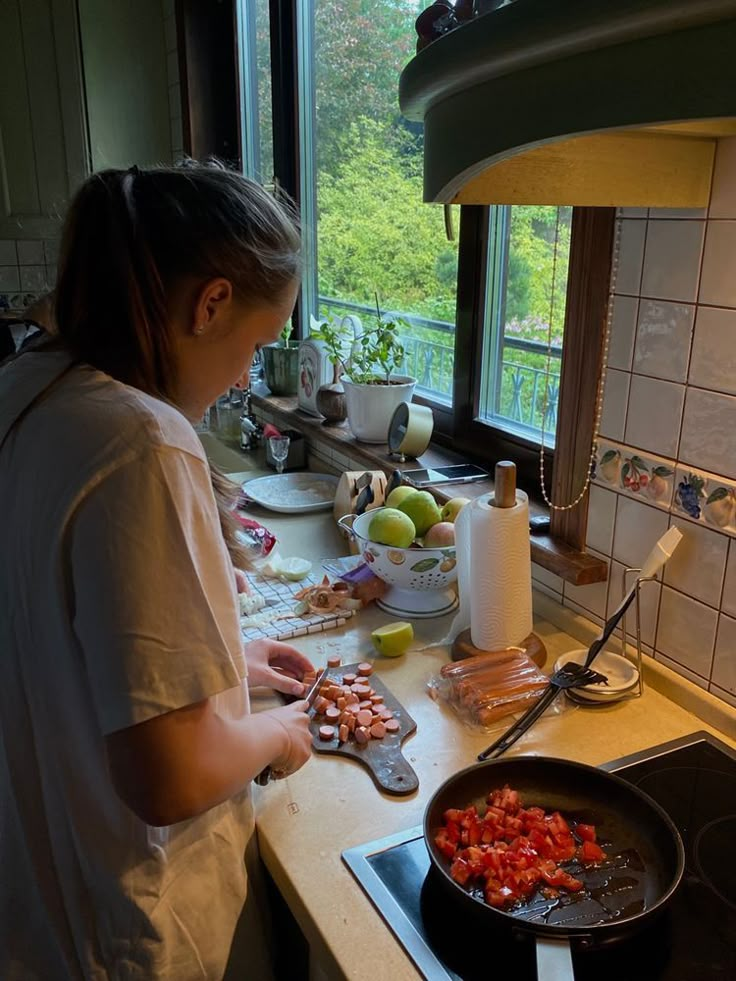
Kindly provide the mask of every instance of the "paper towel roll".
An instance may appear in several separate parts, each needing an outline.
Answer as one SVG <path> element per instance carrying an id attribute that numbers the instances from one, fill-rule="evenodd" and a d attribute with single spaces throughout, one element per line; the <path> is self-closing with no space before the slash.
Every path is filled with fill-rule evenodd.
<path id="1" fill-rule="evenodd" d="M 532 615 L 531 570 L 528 499 L 525 493 L 517 490 L 515 507 L 507 508 L 493 507 L 490 496 L 479 497 L 462 509 L 456 521 L 456 541 L 460 607 L 450 632 L 454 636 L 470 626 L 472 643 L 481 650 L 500 650 L 517 645 L 531 633 L 533 625 Z"/>

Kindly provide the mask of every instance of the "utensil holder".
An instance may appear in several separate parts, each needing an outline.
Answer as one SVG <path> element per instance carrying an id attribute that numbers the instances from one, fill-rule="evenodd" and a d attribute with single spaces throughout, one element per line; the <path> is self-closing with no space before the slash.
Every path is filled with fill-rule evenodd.
<path id="1" fill-rule="evenodd" d="M 641 586 L 645 583 L 658 581 L 656 576 L 644 577 L 637 575 L 636 579 L 634 604 L 635 608 L 635 633 L 636 665 L 638 673 L 638 683 L 634 691 L 624 696 L 619 700 L 623 700 L 641 697 L 644 691 L 644 682 L 642 664 L 641 617 L 641 605 L 640 598 Z M 622 580 L 622 598 L 627 594 L 631 575 L 640 574 L 642 569 L 629 567 L 624 569 Z M 621 639 L 622 645 L 621 654 L 628 659 L 627 650 L 627 641 L 626 612 L 621 617 Z"/>

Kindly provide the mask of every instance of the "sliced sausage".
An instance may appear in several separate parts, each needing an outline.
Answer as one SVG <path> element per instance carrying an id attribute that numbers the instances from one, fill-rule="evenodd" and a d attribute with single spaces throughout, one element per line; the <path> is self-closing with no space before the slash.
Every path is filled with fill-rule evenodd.
<path id="1" fill-rule="evenodd" d="M 379 721 L 374 723 L 370 728 L 370 733 L 372 738 L 380 739 L 384 737 L 387 731 L 384 723 Z"/>
<path id="2" fill-rule="evenodd" d="M 324 741 L 331 741 L 334 737 L 335 731 L 334 726 L 330 725 L 322 725 L 319 729 L 319 738 Z"/>
<path id="3" fill-rule="evenodd" d="M 373 665 L 368 662 L 363 662 L 358 665 L 357 671 L 360 676 L 367 677 L 372 674 L 373 670 Z"/>

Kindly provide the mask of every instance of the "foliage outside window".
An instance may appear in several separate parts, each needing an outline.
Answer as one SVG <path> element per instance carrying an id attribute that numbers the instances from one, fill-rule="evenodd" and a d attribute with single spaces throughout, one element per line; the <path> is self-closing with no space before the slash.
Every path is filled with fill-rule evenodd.
<path id="1" fill-rule="evenodd" d="M 417 393 L 447 412 L 452 412 L 457 364 L 456 346 L 458 242 L 447 240 L 442 209 L 422 203 L 423 136 L 421 126 L 402 118 L 397 103 L 398 76 L 415 51 L 414 20 L 426 3 L 413 0 L 298 0 L 293 4 L 302 25 L 299 47 L 302 138 L 300 168 L 311 201 L 302 203 L 309 227 L 305 228 L 310 276 L 319 316 L 353 313 L 369 322 L 374 314 L 376 291 L 383 311 L 403 319 L 404 370 L 418 378 Z M 551 294 L 554 290 L 553 344 L 545 429 L 553 446 L 558 394 L 571 209 L 537 207 L 490 208 L 486 301 L 484 305 L 482 365 L 476 392 L 465 395 L 475 403 L 477 420 L 533 441 L 539 439 L 543 411 Z M 258 113 L 259 172 L 268 181 L 273 147 L 267 137 L 272 120 L 269 0 L 254 0 L 249 16 L 256 32 L 256 78 Z M 455 229 L 459 226 L 459 208 L 453 207 Z M 556 244 L 555 284 L 551 279 Z"/>

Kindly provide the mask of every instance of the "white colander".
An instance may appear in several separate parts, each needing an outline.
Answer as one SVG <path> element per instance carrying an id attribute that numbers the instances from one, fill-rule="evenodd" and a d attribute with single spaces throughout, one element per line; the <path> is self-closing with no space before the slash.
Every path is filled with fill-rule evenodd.
<path id="1" fill-rule="evenodd" d="M 456 592 L 451 585 L 457 581 L 456 551 L 454 546 L 435 548 L 396 548 L 371 541 L 367 535 L 370 522 L 380 509 L 375 509 L 358 516 L 348 514 L 337 522 L 357 544 L 363 557 L 374 574 L 392 587 L 377 602 L 381 608 L 395 616 L 426 618 L 439 616 L 452 612 L 458 605 Z"/>

